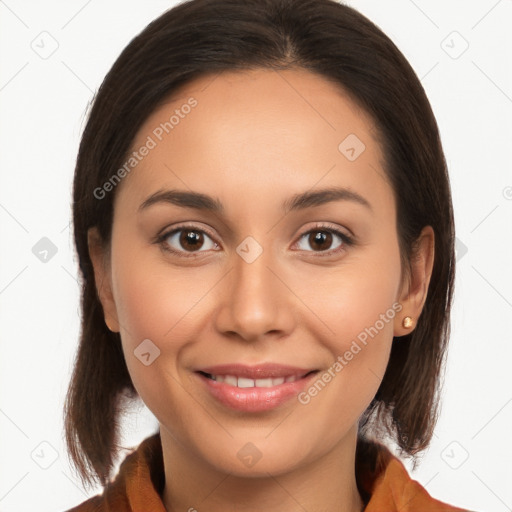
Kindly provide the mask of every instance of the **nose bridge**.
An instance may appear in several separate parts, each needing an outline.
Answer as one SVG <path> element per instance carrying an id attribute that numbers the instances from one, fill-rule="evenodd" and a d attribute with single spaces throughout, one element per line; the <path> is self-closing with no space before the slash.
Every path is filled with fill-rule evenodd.
<path id="1" fill-rule="evenodd" d="M 233 256 L 233 266 L 230 275 L 230 285 L 226 287 L 226 295 L 222 299 L 222 306 L 217 318 L 217 328 L 221 331 L 226 331 L 236 332 L 242 338 L 249 340 L 258 338 L 270 332 L 278 331 L 282 333 L 290 329 L 292 317 L 290 307 L 285 295 L 285 287 L 271 270 L 276 266 L 274 259 L 273 251 L 269 248 L 265 248 L 249 237 L 237 247 L 237 252 Z"/>
<path id="2" fill-rule="evenodd" d="M 271 251 L 267 249 L 260 254 L 254 261 L 247 261 L 244 257 L 239 255 L 235 260 L 233 294 L 239 296 L 239 298 L 244 299 L 247 304 L 252 301 L 254 306 L 258 306 L 262 304 L 268 303 L 272 290 L 271 278 L 275 278 L 268 268 L 272 266 L 272 258 Z"/>

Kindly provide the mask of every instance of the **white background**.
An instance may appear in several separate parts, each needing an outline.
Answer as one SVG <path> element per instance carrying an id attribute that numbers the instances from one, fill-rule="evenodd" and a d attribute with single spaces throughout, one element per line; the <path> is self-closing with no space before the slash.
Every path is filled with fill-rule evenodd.
<path id="1" fill-rule="evenodd" d="M 70 467 L 63 441 L 62 408 L 78 338 L 79 324 L 77 269 L 69 224 L 73 170 L 86 107 L 111 65 L 128 42 L 153 19 L 175 3 L 170 1 L 97 0 L 39 1 L 0 0 L 0 106 L 1 110 L 0 265 L 0 511 L 62 511 L 81 502 L 99 490 L 84 493 Z M 432 443 L 414 476 L 436 498 L 472 510 L 491 512 L 512 511 L 511 427 L 512 421 L 512 173 L 510 152 L 512 131 L 512 1 L 380 0 L 356 0 L 349 2 L 383 29 L 408 58 L 424 85 L 439 124 L 450 171 L 459 244 L 455 305 L 442 412 Z M 128 418 L 126 442 L 135 445 L 155 430 L 157 424 L 145 407 Z M 50 238 L 58 252 L 44 264 L 31 251 L 42 237 Z M 59 46 L 47 59 L 37 54 L 53 48 Z"/>

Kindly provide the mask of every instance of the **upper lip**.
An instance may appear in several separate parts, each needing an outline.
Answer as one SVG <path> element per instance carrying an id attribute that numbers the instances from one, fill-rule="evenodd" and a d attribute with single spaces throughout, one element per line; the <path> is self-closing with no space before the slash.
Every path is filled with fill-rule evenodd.
<path id="1" fill-rule="evenodd" d="M 206 367 L 201 368 L 195 371 L 206 373 L 212 375 L 228 375 L 253 379 L 276 378 L 294 376 L 300 378 L 311 372 L 317 370 L 309 368 L 302 368 L 274 363 L 269 363 L 259 364 L 251 366 L 238 363 L 236 364 L 225 364 Z"/>

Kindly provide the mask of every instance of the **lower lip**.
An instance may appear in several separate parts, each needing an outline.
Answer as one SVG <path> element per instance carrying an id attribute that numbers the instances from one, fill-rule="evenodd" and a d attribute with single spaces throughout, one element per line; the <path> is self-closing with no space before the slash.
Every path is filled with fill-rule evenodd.
<path id="1" fill-rule="evenodd" d="M 209 392 L 220 402 L 227 407 L 237 410 L 248 412 L 255 412 L 266 411 L 277 407 L 299 394 L 316 374 L 316 372 L 293 382 L 290 382 L 266 388 L 257 387 L 245 388 L 240 388 L 216 381 L 207 377 L 200 373 L 196 372 L 196 374 L 204 384 Z"/>

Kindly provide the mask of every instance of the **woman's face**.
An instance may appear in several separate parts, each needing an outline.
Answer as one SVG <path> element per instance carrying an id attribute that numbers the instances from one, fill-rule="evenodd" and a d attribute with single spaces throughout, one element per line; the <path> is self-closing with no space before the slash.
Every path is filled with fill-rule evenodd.
<path id="1" fill-rule="evenodd" d="M 171 435 L 186 451 L 216 468 L 234 474 L 277 474 L 314 460 L 355 437 L 358 419 L 375 395 L 387 365 L 393 338 L 408 332 L 400 325 L 404 316 L 416 314 L 402 285 L 394 195 L 383 169 L 383 157 L 371 119 L 332 83 L 305 71 L 252 70 L 204 77 L 188 84 L 171 101 L 162 105 L 145 121 L 132 146 L 138 162 L 117 187 L 111 249 L 105 272 L 95 263 L 107 324 L 120 332 L 125 359 L 136 390 L 159 421 L 162 434 Z M 242 368 L 215 368 L 217 375 L 232 375 L 215 381 L 198 372 L 221 364 L 260 367 L 269 363 L 284 366 L 273 373 L 245 374 Z M 286 382 L 292 374 L 300 380 Z"/>

